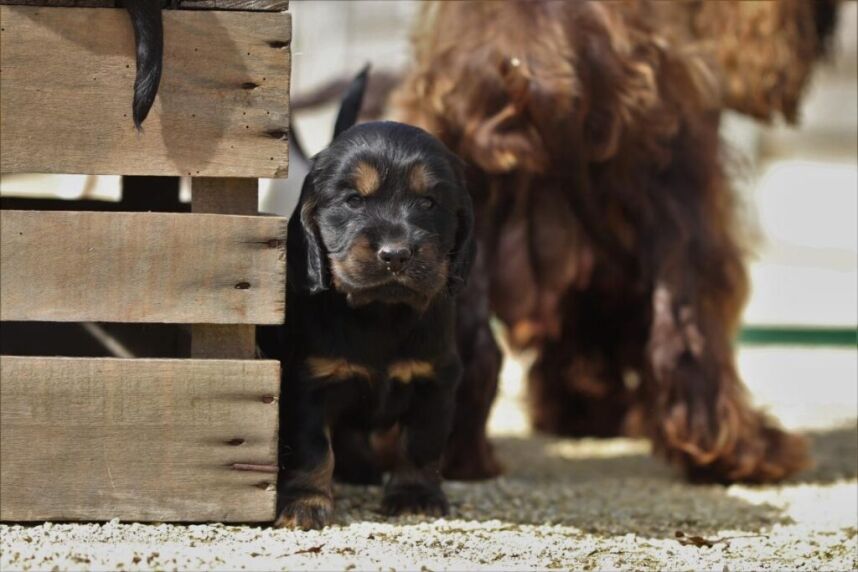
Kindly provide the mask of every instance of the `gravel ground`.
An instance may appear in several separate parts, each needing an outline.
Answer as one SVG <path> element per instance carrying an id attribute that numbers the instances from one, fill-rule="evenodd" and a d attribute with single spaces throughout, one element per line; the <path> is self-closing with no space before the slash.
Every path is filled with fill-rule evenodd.
<path id="1" fill-rule="evenodd" d="M 250 526 L 204 525 L 80 524 L 0 525 L 0 570 L 195 570 L 362 569 L 383 570 L 568 569 L 773 570 L 854 570 L 858 565 L 858 429 L 856 422 L 854 352 L 846 351 L 846 363 L 824 388 L 830 408 L 819 397 L 820 385 L 814 385 L 816 400 L 801 410 L 813 441 L 817 467 L 780 486 L 692 486 L 684 483 L 673 470 L 649 456 L 646 442 L 623 439 L 573 441 L 527 435 L 518 396 L 521 366 L 512 361 L 505 373 L 504 393 L 493 418 L 497 447 L 507 469 L 505 477 L 483 484 L 446 483 L 453 511 L 447 519 L 434 520 L 418 517 L 386 519 L 375 512 L 381 497 L 380 488 L 337 487 L 337 524 L 321 532 L 298 532 Z M 799 380 L 771 375 L 766 377 L 788 391 L 758 393 L 792 396 L 793 402 L 766 402 L 773 413 L 794 411 Z M 682 545 L 675 532 L 721 541 L 709 548 Z M 753 369 L 746 359 L 742 367 Z"/>

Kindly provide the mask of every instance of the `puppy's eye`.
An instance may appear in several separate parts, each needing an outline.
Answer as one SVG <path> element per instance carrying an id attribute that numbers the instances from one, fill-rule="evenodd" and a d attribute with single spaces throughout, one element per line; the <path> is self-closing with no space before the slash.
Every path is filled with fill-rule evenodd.
<path id="1" fill-rule="evenodd" d="M 364 199 L 361 195 L 356 193 L 351 193 L 345 200 L 346 204 L 351 208 L 357 208 L 361 207 L 364 203 Z"/>
<path id="2" fill-rule="evenodd" d="M 418 200 L 418 206 L 423 210 L 428 210 L 432 209 L 435 205 L 435 200 L 430 197 L 423 197 Z"/>

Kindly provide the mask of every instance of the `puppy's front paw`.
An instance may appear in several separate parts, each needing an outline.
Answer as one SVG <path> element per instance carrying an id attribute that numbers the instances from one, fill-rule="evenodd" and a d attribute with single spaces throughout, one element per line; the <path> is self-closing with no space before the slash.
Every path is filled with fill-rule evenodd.
<path id="1" fill-rule="evenodd" d="M 310 493 L 294 497 L 288 500 L 274 524 L 277 528 L 319 529 L 323 528 L 330 523 L 333 511 L 333 500 L 328 496 L 318 493 Z"/>
<path id="2" fill-rule="evenodd" d="M 386 489 L 382 503 L 381 512 L 388 516 L 394 516 L 402 514 L 423 514 L 438 517 L 445 515 L 449 512 L 449 506 L 446 496 L 440 486 L 411 485 L 393 485 Z"/>

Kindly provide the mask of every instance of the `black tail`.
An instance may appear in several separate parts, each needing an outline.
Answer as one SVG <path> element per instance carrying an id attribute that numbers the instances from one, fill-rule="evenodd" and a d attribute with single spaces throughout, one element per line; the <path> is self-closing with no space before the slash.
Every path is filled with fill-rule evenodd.
<path id="1" fill-rule="evenodd" d="M 162 22 L 160 0 L 125 0 L 125 6 L 130 16 L 135 35 L 136 57 L 136 75 L 134 87 L 133 108 L 133 120 L 136 128 L 141 131 L 143 122 L 146 118 L 157 94 L 162 72 L 163 46 L 163 26 Z"/>
<path id="2" fill-rule="evenodd" d="M 834 0 L 817 0 L 813 3 L 814 9 L 814 25 L 817 38 L 817 56 L 824 56 L 829 53 L 833 39 L 834 33 L 837 27 L 839 3 Z"/>
<path id="3" fill-rule="evenodd" d="M 352 81 L 342 100 L 340 109 L 336 120 L 333 138 L 336 139 L 339 134 L 356 124 L 361 108 L 367 84 L 370 66 L 368 63 Z"/>

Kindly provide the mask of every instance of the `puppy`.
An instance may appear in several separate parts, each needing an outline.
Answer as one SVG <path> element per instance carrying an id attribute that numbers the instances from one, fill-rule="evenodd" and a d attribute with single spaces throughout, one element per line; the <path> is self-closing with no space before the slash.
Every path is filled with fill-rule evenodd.
<path id="1" fill-rule="evenodd" d="M 382 511 L 390 516 L 410 511 L 436 515 L 447 513 L 448 504 L 441 487 L 440 460 L 451 429 L 456 389 L 462 372 L 455 339 L 455 294 L 464 286 L 476 252 L 472 239 L 473 212 L 458 161 L 439 141 L 421 129 L 393 122 L 375 122 L 353 126 L 335 136 L 333 143 L 314 158 L 295 213 L 289 223 L 287 254 L 287 323 L 278 330 L 277 348 L 263 350 L 281 356 L 283 364 L 278 526 L 319 529 L 330 522 L 333 508 L 332 481 L 335 460 L 331 441 L 344 434 L 365 440 L 372 430 L 399 427 L 400 455 L 383 492 Z M 350 114 L 347 101 L 339 117 Z"/>

